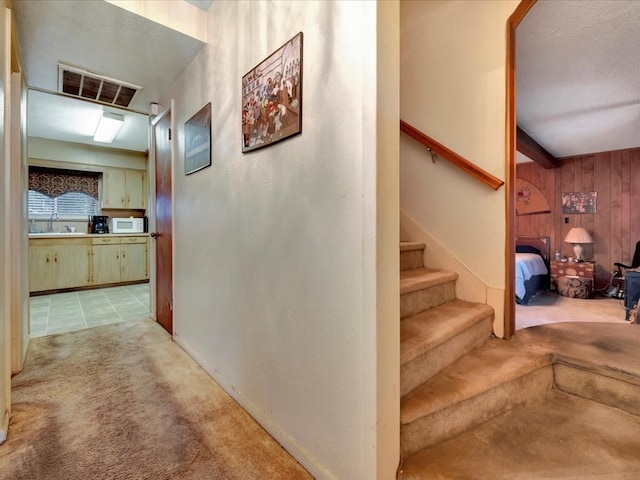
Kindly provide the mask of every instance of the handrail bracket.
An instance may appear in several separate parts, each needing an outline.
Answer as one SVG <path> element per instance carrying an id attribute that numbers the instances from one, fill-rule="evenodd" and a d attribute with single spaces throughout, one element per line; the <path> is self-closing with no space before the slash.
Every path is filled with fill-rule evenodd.
<path id="1" fill-rule="evenodd" d="M 400 130 L 424 146 L 431 155 L 433 164 L 435 164 L 436 157 L 441 157 L 494 190 L 497 190 L 504 185 L 504 182 L 451 150 L 402 120 L 400 120 Z"/>

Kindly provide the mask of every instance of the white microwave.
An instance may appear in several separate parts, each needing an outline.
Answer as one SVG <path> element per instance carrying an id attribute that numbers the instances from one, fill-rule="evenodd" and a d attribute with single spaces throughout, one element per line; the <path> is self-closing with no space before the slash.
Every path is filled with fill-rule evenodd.
<path id="1" fill-rule="evenodd" d="M 120 233 L 142 233 L 144 230 L 144 218 L 139 218 L 130 217 L 128 218 L 112 218 L 112 224 L 111 233 L 117 234 Z"/>

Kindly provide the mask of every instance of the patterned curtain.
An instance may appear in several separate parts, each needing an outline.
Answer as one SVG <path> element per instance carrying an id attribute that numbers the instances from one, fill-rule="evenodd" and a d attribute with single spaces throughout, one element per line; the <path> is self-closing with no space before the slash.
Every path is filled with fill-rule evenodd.
<path id="1" fill-rule="evenodd" d="M 99 182 L 100 173 L 35 167 L 29 167 L 29 189 L 37 191 L 52 198 L 71 192 L 80 192 L 88 195 L 98 200 Z"/>

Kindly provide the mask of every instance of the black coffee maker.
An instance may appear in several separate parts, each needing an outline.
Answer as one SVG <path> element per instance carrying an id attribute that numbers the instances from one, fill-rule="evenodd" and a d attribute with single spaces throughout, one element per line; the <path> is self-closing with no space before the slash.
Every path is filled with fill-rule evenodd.
<path id="1" fill-rule="evenodd" d="M 102 216 L 94 215 L 92 218 L 92 233 L 97 234 L 105 234 L 109 233 L 109 227 L 108 223 L 109 217 L 107 216 Z"/>

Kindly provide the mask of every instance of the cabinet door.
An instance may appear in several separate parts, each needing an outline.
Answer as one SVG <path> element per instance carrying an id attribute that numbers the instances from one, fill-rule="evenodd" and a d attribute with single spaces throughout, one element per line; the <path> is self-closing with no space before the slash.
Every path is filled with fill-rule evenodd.
<path id="1" fill-rule="evenodd" d="M 59 289 L 85 286 L 90 285 L 90 247 L 86 246 L 73 245 L 65 246 L 60 245 L 55 247 L 54 256 L 55 280 L 55 288 Z"/>
<path id="2" fill-rule="evenodd" d="M 128 209 L 146 209 L 146 200 L 145 202 L 146 190 L 145 185 L 146 177 L 145 172 L 141 170 L 133 170 L 127 169 L 125 172 L 126 197 L 125 204 Z"/>
<path id="3" fill-rule="evenodd" d="M 121 168 L 106 168 L 103 174 L 103 208 L 126 208 L 126 170 Z"/>
<path id="4" fill-rule="evenodd" d="M 116 283 L 120 283 L 120 244 L 113 245 L 93 245 L 92 260 L 92 284 L 96 285 Z"/>
<path id="5" fill-rule="evenodd" d="M 148 279 L 147 258 L 147 244 L 146 243 L 140 243 L 121 246 L 121 281 L 125 282 L 143 280 Z"/>
<path id="6" fill-rule="evenodd" d="M 30 292 L 35 292 L 49 290 L 55 288 L 54 253 L 54 249 L 50 247 L 35 246 L 29 245 L 29 288 Z"/>

